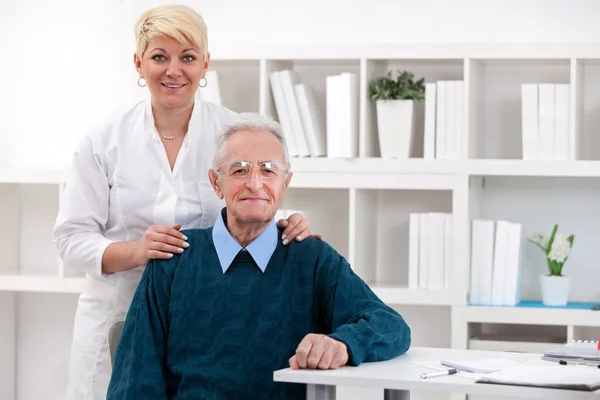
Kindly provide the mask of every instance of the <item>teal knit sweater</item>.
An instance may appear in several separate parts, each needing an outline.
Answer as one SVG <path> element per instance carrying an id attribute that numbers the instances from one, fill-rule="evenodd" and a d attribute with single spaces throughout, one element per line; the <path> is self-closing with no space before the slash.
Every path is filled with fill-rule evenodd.
<path id="1" fill-rule="evenodd" d="M 185 252 L 170 259 L 150 262 L 135 294 L 117 351 L 107 400 L 179 399 L 305 399 L 305 386 L 273 382 L 273 371 L 288 367 L 288 361 L 305 335 L 309 333 L 323 333 L 348 345 L 349 365 L 358 365 L 364 361 L 387 360 L 407 351 L 410 345 L 410 329 L 400 315 L 382 303 L 363 281 L 352 271 L 347 261 L 325 242 L 311 238 L 284 246 L 279 242 L 263 274 L 246 251 L 241 251 L 227 271 L 223 273 L 212 240 L 212 228 L 185 231 L 191 245 Z"/>

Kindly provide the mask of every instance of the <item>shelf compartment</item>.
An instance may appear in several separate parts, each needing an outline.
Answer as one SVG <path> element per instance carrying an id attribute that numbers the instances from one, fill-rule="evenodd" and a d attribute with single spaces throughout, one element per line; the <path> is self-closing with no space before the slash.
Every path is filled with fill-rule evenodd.
<path id="1" fill-rule="evenodd" d="M 517 177 L 495 176 L 482 178 L 471 178 L 469 201 L 470 213 L 469 221 L 478 218 L 495 221 L 505 220 L 522 224 L 520 255 L 520 284 L 521 300 L 535 300 L 541 298 L 539 276 L 548 272 L 543 252 L 527 240 L 534 232 L 542 232 L 549 235 L 555 223 L 559 225 L 559 233 L 575 234 L 575 244 L 562 272 L 571 277 L 570 300 L 574 302 L 589 302 L 600 301 L 600 294 L 597 283 L 600 279 L 600 271 L 593 262 L 597 251 L 597 227 L 600 223 L 600 218 L 595 211 L 597 207 L 596 200 L 600 195 L 600 180 L 596 178 L 540 177 Z M 469 241 L 469 254 L 471 254 L 471 246 Z"/>
<path id="2" fill-rule="evenodd" d="M 559 346 L 567 341 L 568 333 L 568 327 L 564 326 L 519 324 L 477 323 L 470 323 L 470 331 L 469 348 L 477 350 L 486 350 L 519 352 L 538 353 L 542 352 L 550 348 Z"/>
<path id="3" fill-rule="evenodd" d="M 271 74 L 276 71 L 291 70 L 298 78 L 297 84 L 301 83 L 306 85 L 313 93 L 316 106 L 321 119 L 321 129 L 327 138 L 327 133 L 326 81 L 328 76 L 344 73 L 351 73 L 355 75 L 358 86 L 361 78 L 360 59 L 330 59 L 324 60 L 312 59 L 264 59 L 264 66 L 261 76 L 261 94 L 260 113 L 271 116 L 279 121 L 279 117 L 272 92 L 270 80 Z M 353 145 L 351 149 L 355 150 L 354 158 L 359 155 L 360 116 L 359 97 L 353 105 L 356 113 L 353 117 L 356 124 L 355 138 L 352 134 Z M 286 132 L 286 135 L 293 135 L 293 132 Z M 325 139 L 325 144 L 327 147 L 327 139 Z"/>
<path id="4" fill-rule="evenodd" d="M 352 235 L 350 240 L 351 262 L 356 273 L 360 276 L 369 284 L 375 286 L 401 286 L 408 287 L 409 275 L 409 225 L 410 213 L 424 213 L 429 212 L 452 213 L 452 190 L 418 190 L 352 189 L 350 193 L 351 213 L 350 231 Z M 440 280 L 445 281 L 443 275 Z"/>
<path id="5" fill-rule="evenodd" d="M 349 239 L 348 233 L 349 229 L 348 221 L 349 209 L 349 191 L 346 189 L 301 189 L 290 187 L 287 191 L 280 206 L 280 209 L 300 211 L 310 223 L 313 231 L 322 235 L 324 240 L 328 242 L 334 249 L 343 256 L 348 259 Z"/>
<path id="6" fill-rule="evenodd" d="M 460 58 L 452 59 L 442 59 L 429 58 L 425 59 L 366 59 L 363 67 L 365 78 L 363 82 L 363 94 L 360 100 L 365 102 L 362 108 L 364 112 L 361 119 L 360 150 L 360 157 L 380 157 L 380 149 L 377 124 L 376 102 L 370 100 L 369 87 L 370 82 L 374 77 L 384 76 L 391 70 L 395 77 L 396 71 L 408 71 L 414 73 L 416 79 L 425 78 L 425 83 L 434 83 L 438 81 L 455 81 L 464 79 L 464 59 Z M 424 102 L 416 102 L 414 113 L 414 132 L 413 145 L 411 151 L 411 158 L 422 158 L 424 143 Z"/>
<path id="7" fill-rule="evenodd" d="M 218 76 L 218 86 L 222 105 L 236 112 L 259 112 L 259 89 L 260 65 L 259 60 L 211 60 L 209 70 L 216 72 Z M 217 83 L 207 80 L 207 92 L 214 87 Z M 200 99 L 202 97 L 203 89 L 199 87 L 197 95 Z"/>
<path id="8" fill-rule="evenodd" d="M 569 84 L 571 80 L 571 62 L 570 58 L 560 59 L 467 59 L 466 71 L 468 105 L 469 159 L 522 159 L 521 85 L 525 83 L 540 83 Z"/>
<path id="9" fill-rule="evenodd" d="M 516 338 L 513 340 L 503 340 L 503 336 L 496 337 L 490 336 L 492 337 L 484 337 L 480 338 L 478 337 L 469 339 L 468 344 L 468 348 L 472 350 L 504 351 L 513 352 L 538 353 L 542 353 L 550 348 L 557 347 L 564 343 L 564 341 L 560 342 L 540 341 L 523 341 Z"/>
<path id="10" fill-rule="evenodd" d="M 0 196 L 3 200 L 3 204 L 0 219 L 4 222 L 5 229 L 0 238 L 0 250 L 4 257 L 3 264 L 0 268 L 0 276 L 9 274 L 43 276 L 59 276 L 60 259 L 52 239 L 52 233 L 56 218 L 60 199 L 61 185 L 43 184 L 18 184 L 2 183 L 0 187 Z"/>
<path id="11" fill-rule="evenodd" d="M 575 119 L 574 123 L 577 137 L 579 138 L 576 148 L 578 158 L 582 160 L 600 160 L 600 137 L 597 133 L 597 128 L 600 123 L 600 115 L 598 111 L 600 107 L 600 90 L 598 90 L 600 83 L 600 59 L 578 59 L 573 61 L 572 72 L 574 79 L 575 90 L 571 92 L 575 98 L 575 103 L 571 114 Z"/>

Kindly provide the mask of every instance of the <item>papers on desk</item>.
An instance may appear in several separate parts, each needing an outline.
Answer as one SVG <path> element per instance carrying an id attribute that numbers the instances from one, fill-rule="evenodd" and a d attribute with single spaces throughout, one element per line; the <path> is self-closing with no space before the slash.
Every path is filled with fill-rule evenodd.
<path id="1" fill-rule="evenodd" d="M 544 352 L 544 357 L 550 359 L 552 358 L 566 360 L 580 360 L 600 362 L 600 352 L 597 348 L 597 344 L 573 344 L 569 343 L 564 346 L 554 348 Z"/>
<path id="2" fill-rule="evenodd" d="M 508 368 L 512 368 L 520 364 L 514 361 L 502 358 L 487 358 L 489 359 L 469 360 L 442 360 L 441 363 L 444 366 L 459 369 L 457 370 L 475 373 L 489 373 L 499 371 Z"/>
<path id="3" fill-rule="evenodd" d="M 510 385 L 527 386 L 588 391 L 600 390 L 600 369 L 587 366 L 569 366 L 553 364 L 551 365 L 522 365 L 483 375 L 475 382 L 479 383 L 502 384 Z"/>

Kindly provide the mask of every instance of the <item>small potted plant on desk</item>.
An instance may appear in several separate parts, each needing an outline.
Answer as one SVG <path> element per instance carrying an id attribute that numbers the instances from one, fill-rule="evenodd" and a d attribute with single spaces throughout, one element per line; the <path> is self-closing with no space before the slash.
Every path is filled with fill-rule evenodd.
<path id="1" fill-rule="evenodd" d="M 540 276 L 540 282 L 542 301 L 544 305 L 553 306 L 562 306 L 567 305 L 571 279 L 572 278 L 562 275 L 562 269 L 570 254 L 574 239 L 574 235 L 567 236 L 557 233 L 558 225 L 555 224 L 549 238 L 545 235 L 540 233 L 534 233 L 529 240 L 544 252 L 549 273 Z"/>
<path id="2" fill-rule="evenodd" d="M 391 158 L 408 159 L 410 155 L 414 133 L 414 103 L 422 101 L 425 97 L 425 91 L 424 78 L 415 81 L 414 74 L 407 71 L 402 72 L 398 71 L 395 79 L 391 70 L 384 76 L 375 77 L 370 82 L 370 96 L 372 100 L 376 101 L 377 121 L 380 150 L 382 158 Z"/>

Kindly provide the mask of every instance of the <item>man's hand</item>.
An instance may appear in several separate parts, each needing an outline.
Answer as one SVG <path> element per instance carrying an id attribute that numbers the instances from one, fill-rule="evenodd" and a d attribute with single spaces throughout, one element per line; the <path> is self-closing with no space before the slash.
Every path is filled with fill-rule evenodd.
<path id="1" fill-rule="evenodd" d="M 347 347 L 344 343 L 333 339 L 325 335 L 319 334 L 308 334 L 303 339 L 296 350 L 296 354 L 290 358 L 289 363 L 291 368 L 296 370 L 308 368 L 315 369 L 336 369 L 346 364 L 349 357 Z"/>

